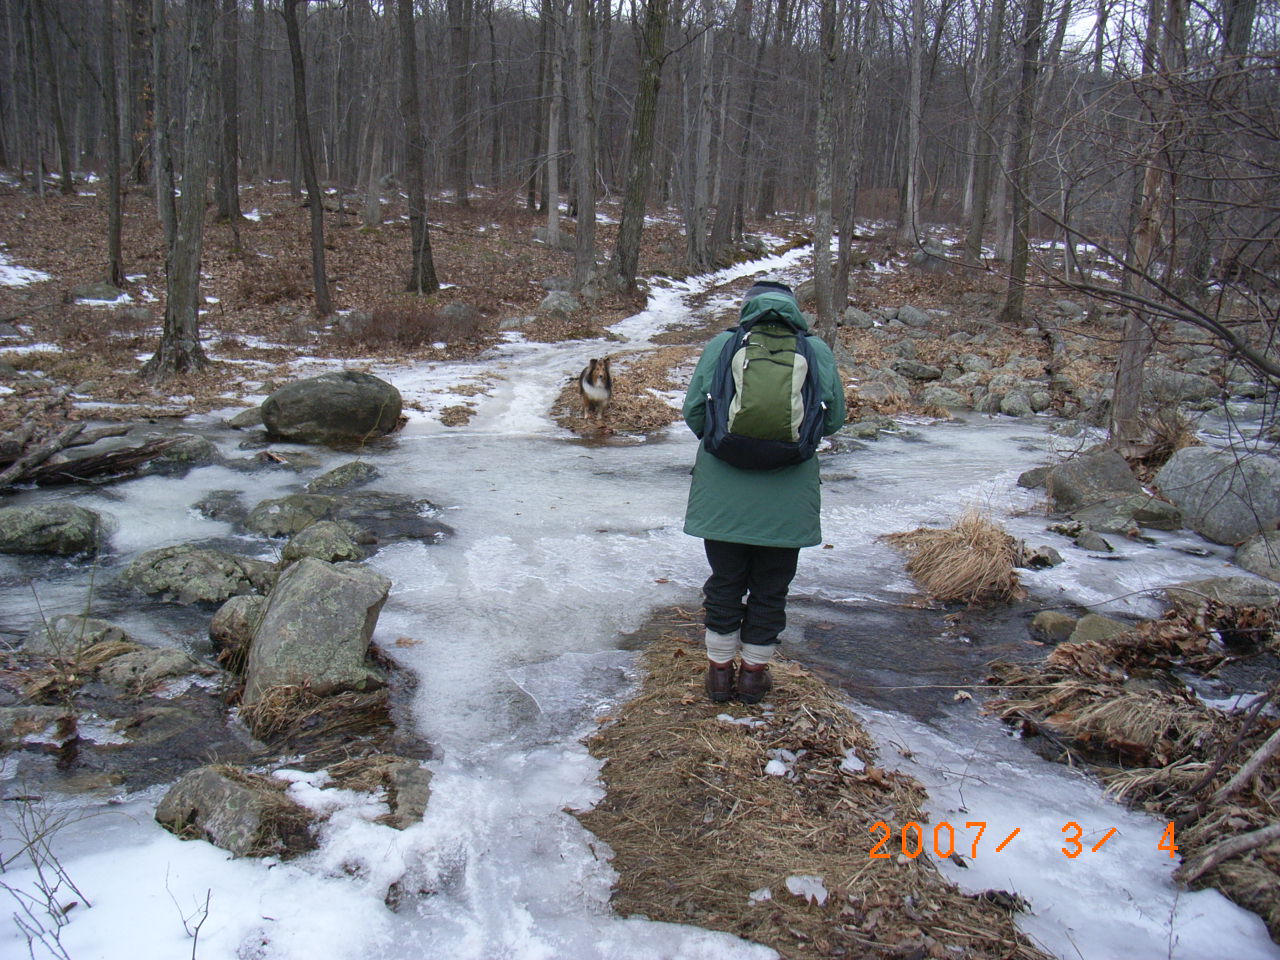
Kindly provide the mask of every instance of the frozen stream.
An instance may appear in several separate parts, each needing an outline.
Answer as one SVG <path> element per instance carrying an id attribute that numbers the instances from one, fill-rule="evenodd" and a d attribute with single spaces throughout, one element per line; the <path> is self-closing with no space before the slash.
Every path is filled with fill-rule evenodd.
<path id="1" fill-rule="evenodd" d="M 335 809 L 318 852 L 289 864 L 233 860 L 206 843 L 177 841 L 150 820 L 160 789 L 103 803 L 67 802 L 83 815 L 55 837 L 62 863 L 93 907 L 74 911 L 61 940 L 73 960 L 167 960 L 192 953 L 191 929 L 199 922 L 199 958 L 438 958 L 442 960 L 769 957 L 773 951 L 696 928 L 612 917 L 607 904 L 613 871 L 595 842 L 564 809 L 587 807 L 600 797 L 598 766 L 579 742 L 597 715 L 626 697 L 635 676 L 625 640 L 654 610 L 673 603 L 695 606 L 706 567 L 700 544 L 680 531 L 695 440 L 680 426 L 657 440 L 585 445 L 557 429 L 546 414 L 565 379 L 606 348 L 597 343 L 530 344 L 514 338 L 481 363 L 375 370 L 429 410 L 454 402 L 450 391 L 482 377 L 491 387 L 468 426 L 447 429 L 434 419 L 414 416 L 392 448 L 368 455 L 384 476 L 377 488 L 423 496 L 441 505 L 458 536 L 437 546 L 406 542 L 383 549 L 369 562 L 395 582 L 374 638 L 383 649 L 417 674 L 416 723 L 436 748 L 432 800 L 423 823 L 401 832 L 371 822 L 381 807 L 302 777 L 293 789 L 306 802 Z M 929 785 L 933 820 L 989 820 L 993 834 L 1019 825 L 1026 843 L 949 870 L 967 888 L 1018 891 L 1033 904 L 1023 929 L 1063 959 L 1280 957 L 1260 921 L 1213 893 L 1177 894 L 1167 856 L 1155 848 L 1163 825 L 1110 803 L 1085 777 L 1043 760 L 945 692 L 942 706 L 909 712 L 854 704 L 880 742 L 884 761 L 908 770 Z M 1048 543 L 1040 496 L 1015 487 L 1017 474 L 1053 455 L 1048 423 L 972 417 L 963 422 L 915 426 L 915 438 L 891 438 L 825 460 L 824 548 L 803 553 L 787 652 L 886 686 L 923 675 L 952 647 L 981 640 L 950 635 L 901 605 L 915 592 L 898 554 L 874 540 L 879 534 L 953 520 L 967 505 L 981 506 L 1032 543 Z M 1159 546 L 1119 545 L 1122 560 L 1101 560 L 1058 541 L 1067 563 L 1024 579 L 1043 605 L 1075 602 L 1116 614 L 1151 615 L 1160 607 L 1146 592 L 1168 583 L 1222 572 L 1224 556 L 1195 557 L 1169 548 L 1203 541 L 1161 534 Z M 246 486 L 246 474 L 205 466 L 179 482 L 150 477 L 77 497 L 117 519 L 114 566 L 155 545 L 231 535 L 227 525 L 200 518 L 188 508 L 210 490 Z M 689 315 L 684 298 L 749 272 L 745 269 L 655 291 L 648 310 L 614 328 L 634 346 Z M 23 629 L 38 616 L 22 567 L 0 559 L 0 595 L 11 629 Z M 83 575 L 59 568 L 35 584 L 46 615 L 78 609 L 87 586 Z M 1072 860 L 1061 857 L 1059 828 L 1066 820 L 1120 831 L 1104 851 Z M 253 474 L 249 502 L 298 489 L 307 477 Z M 859 660 L 859 648 L 892 658 L 892 644 L 901 645 L 903 663 L 881 675 Z M 0 955 L 17 956 L 27 948 L 15 927 L 0 932 Z M 786 273 L 800 262 L 794 254 L 750 269 Z M 216 430 L 209 432 L 232 457 L 241 435 Z M 392 883 L 407 894 L 398 913 L 383 904 Z M 2 877 L 10 886 L 30 882 L 30 873 L 12 869 Z M 331 452 L 320 470 L 350 458 Z"/>

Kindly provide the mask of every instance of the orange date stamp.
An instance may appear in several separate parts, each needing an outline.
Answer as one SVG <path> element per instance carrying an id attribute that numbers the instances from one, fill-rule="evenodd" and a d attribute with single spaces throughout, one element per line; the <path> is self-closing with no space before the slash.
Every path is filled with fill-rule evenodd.
<path id="1" fill-rule="evenodd" d="M 929 841 L 926 827 L 915 821 L 909 821 L 896 831 L 884 821 L 876 821 L 869 829 L 873 835 L 880 835 L 869 851 L 869 859 L 892 859 L 896 853 L 913 860 L 924 852 Z M 987 821 L 966 821 L 961 830 L 946 820 L 932 827 L 931 852 L 941 860 L 967 851 L 970 859 L 976 858 L 988 827 Z M 1085 840 L 1086 829 L 1076 821 L 1069 821 L 1060 828 L 1063 845 L 1057 849 L 1066 858 L 1075 859 L 1086 851 L 1098 854 L 1119 829 L 1112 826 L 1095 842 Z M 1157 846 L 1158 850 L 1167 852 L 1170 858 L 1174 858 L 1178 849 L 1175 839 L 1175 823 L 1169 821 Z M 1021 833 L 1022 827 L 1016 827 L 996 843 L 999 833 L 988 839 L 987 846 L 995 842 L 994 853 L 1003 853 Z M 893 851 L 895 834 L 898 838 L 899 851 Z"/>

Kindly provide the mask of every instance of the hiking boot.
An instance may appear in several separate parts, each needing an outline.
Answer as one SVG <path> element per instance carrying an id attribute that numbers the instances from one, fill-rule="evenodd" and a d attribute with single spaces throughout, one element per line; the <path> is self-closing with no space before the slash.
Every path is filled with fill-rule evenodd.
<path id="1" fill-rule="evenodd" d="M 735 671 L 733 663 L 718 663 L 714 661 L 708 661 L 705 684 L 708 697 L 714 702 L 718 703 L 727 701 L 731 697 Z"/>
<path id="2" fill-rule="evenodd" d="M 748 704 L 758 703 L 772 687 L 772 681 L 768 666 L 763 666 L 754 669 L 744 666 L 739 675 L 738 682 L 738 696 L 741 701 Z"/>

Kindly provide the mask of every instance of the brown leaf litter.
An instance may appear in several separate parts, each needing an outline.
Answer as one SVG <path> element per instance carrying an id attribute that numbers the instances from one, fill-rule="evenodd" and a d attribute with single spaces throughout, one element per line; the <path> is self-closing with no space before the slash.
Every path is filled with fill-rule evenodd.
<path id="1" fill-rule="evenodd" d="M 1280 684 L 1276 681 L 1247 708 L 1227 713 L 1207 706 L 1172 675 L 1174 669 L 1211 674 L 1233 657 L 1230 651 L 1275 656 L 1277 612 L 1208 603 L 1195 608 L 1181 607 L 1112 639 L 1059 645 L 1041 666 L 994 663 L 991 682 L 1001 686 L 1000 698 L 989 701 L 984 709 L 1041 737 L 1067 762 L 1090 764 L 1117 798 L 1175 823 L 1174 835 L 1184 866 L 1180 872 L 1196 887 L 1209 885 L 1264 918 L 1273 939 L 1280 941 L 1280 840 L 1270 839 L 1280 818 L 1280 767 L 1274 745 L 1280 721 L 1263 707 L 1280 699 Z M 1258 843 L 1218 862 L 1226 844 L 1248 844 L 1251 837 Z"/>
<path id="2" fill-rule="evenodd" d="M 999 896 L 966 895 L 947 883 L 927 856 L 871 859 L 875 823 L 925 822 L 923 787 L 911 777 L 877 766 L 874 743 L 831 687 L 793 663 L 779 660 L 773 667 L 776 686 L 766 705 L 712 704 L 701 691 L 706 660 L 700 645 L 702 628 L 682 611 L 672 611 L 646 628 L 643 689 L 588 741 L 593 754 L 604 759 L 605 799 L 578 818 L 611 849 L 619 878 L 612 902 L 618 912 L 721 930 L 770 946 L 786 958 L 819 957 L 900 958 L 909 957 L 1044 958 L 1017 929 Z M 786 758 L 787 774 L 778 776 L 764 772 L 771 759 Z M 843 764 L 850 750 L 865 764 L 860 771 Z M 797 878 L 819 878 L 820 888 L 797 886 Z"/>

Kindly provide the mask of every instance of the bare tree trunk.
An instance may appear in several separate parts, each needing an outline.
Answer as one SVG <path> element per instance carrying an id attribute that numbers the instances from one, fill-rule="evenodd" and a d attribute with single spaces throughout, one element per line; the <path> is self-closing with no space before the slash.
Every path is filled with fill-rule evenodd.
<path id="1" fill-rule="evenodd" d="M 448 0 L 448 9 L 451 65 L 453 80 L 450 100 L 453 112 L 449 158 L 449 178 L 455 193 L 455 200 L 462 207 L 470 206 L 470 156 L 469 149 L 471 85 L 472 84 L 470 55 L 472 0 Z"/>
<path id="2" fill-rule="evenodd" d="M 217 197 L 217 219 L 231 223 L 235 249 L 240 249 L 239 222 L 242 218 L 239 201 L 239 112 L 238 79 L 239 17 L 237 0 L 222 0 L 222 50 L 220 60 L 220 88 L 222 112 L 222 135 L 220 143 L 220 156 Z"/>
<path id="3" fill-rule="evenodd" d="M 639 248 L 650 186 L 654 143 L 654 132 L 665 51 L 664 33 L 671 0 L 647 0 L 641 44 L 641 67 L 628 156 L 627 178 L 617 242 L 613 258 L 613 269 L 621 286 L 628 290 L 634 289 L 638 267 Z"/>
<path id="4" fill-rule="evenodd" d="M 714 12 L 711 0 L 704 0 L 703 6 L 705 29 L 699 42 L 700 60 L 700 74 L 696 92 L 696 104 L 687 122 L 687 137 L 693 141 L 693 148 L 689 157 L 690 169 L 687 178 L 688 198 L 685 211 L 688 267 L 696 271 L 703 271 L 713 266 L 713 258 L 709 249 L 707 234 L 707 218 L 709 199 L 709 173 L 712 111 L 714 106 L 713 76 L 714 56 L 712 24 Z"/>
<path id="5" fill-rule="evenodd" d="M 167 60 L 165 0 L 152 0 L 152 40 L 153 74 L 155 78 L 153 135 L 154 141 L 154 185 L 157 214 L 164 230 L 167 274 L 169 269 L 168 260 L 175 242 L 176 224 L 175 188 L 171 133 L 173 118 L 169 95 L 169 67 Z"/>
<path id="6" fill-rule="evenodd" d="M 535 88 L 539 106 L 537 112 L 538 120 L 534 126 L 534 137 L 527 186 L 526 206 L 529 212 L 533 212 L 537 209 L 538 197 L 538 187 L 542 165 L 542 152 L 546 137 L 546 128 L 541 120 L 544 115 L 540 105 L 547 98 L 549 51 L 552 36 L 551 25 L 551 0 L 541 0 L 541 14 L 539 20 L 539 40 Z M 543 193 L 543 201 L 545 204 L 545 187 Z"/>
<path id="7" fill-rule="evenodd" d="M 983 241 L 988 217 L 995 155 L 999 148 L 995 129 L 999 91 L 1001 37 L 1003 33 L 1005 0 L 994 0 L 988 14 L 989 20 L 978 86 L 980 103 L 976 119 L 976 153 L 973 173 L 974 187 L 970 218 L 965 247 L 965 260 L 974 264 L 981 262 Z"/>
<path id="8" fill-rule="evenodd" d="M 1029 190 L 1030 186 L 1030 167 L 1033 132 L 1032 126 L 1043 25 L 1043 0 L 1028 0 L 1021 39 L 1021 77 L 1015 106 L 1014 155 L 1011 173 L 1012 181 L 1012 254 L 1005 302 L 999 315 L 1000 322 L 1014 324 L 1022 322 L 1029 254 L 1028 235 L 1030 216 Z"/>
<path id="9" fill-rule="evenodd" d="M 30 15 L 35 19 L 41 50 L 41 56 L 44 62 L 51 93 L 51 107 L 61 171 L 60 182 L 60 192 L 65 195 L 72 195 L 76 192 L 73 183 L 71 157 L 62 107 L 58 68 L 49 35 L 44 0 L 30 10 Z"/>
<path id="10" fill-rule="evenodd" d="M 740 138 L 730 138 L 730 131 L 743 125 L 744 75 L 739 63 L 746 51 L 754 0 L 737 0 L 726 58 L 724 103 L 721 143 L 721 162 L 717 164 L 718 176 L 714 217 L 709 240 L 709 248 L 714 256 L 719 258 L 731 239 L 735 213 L 734 199 L 737 195 L 745 161 Z"/>
<path id="11" fill-rule="evenodd" d="M 574 170 L 577 213 L 574 282 L 575 289 L 579 289 L 591 279 L 595 265 L 596 191 L 596 158 L 597 144 L 594 72 L 594 48 L 592 0 L 573 0 L 575 33 L 574 88 L 575 115 L 574 120 Z"/>
<path id="12" fill-rule="evenodd" d="M 267 133 L 268 110 L 264 101 L 266 52 L 265 47 L 266 17 L 264 0 L 253 0 L 254 48 L 253 66 L 251 76 L 253 127 L 254 134 L 250 137 L 255 176 L 262 177 L 267 170 L 272 152 Z"/>
<path id="13" fill-rule="evenodd" d="M 202 369 L 208 362 L 199 341 L 199 286 L 208 175 L 215 127 L 211 107 L 216 48 L 213 30 L 217 0 L 190 0 L 187 48 L 190 55 L 189 73 L 183 88 L 187 91 L 183 145 L 183 188 L 176 209 L 174 242 L 168 257 L 166 306 L 163 332 L 158 349 L 141 370 L 144 379 L 158 381 Z"/>
<path id="14" fill-rule="evenodd" d="M 551 71 L 550 94 L 548 108 L 547 143 L 547 155 L 545 177 L 546 232 L 548 245 L 555 249 L 559 243 L 560 198 L 559 167 L 560 137 L 563 82 L 562 8 L 558 4 L 554 14 L 555 22 L 552 28 Z"/>
<path id="15" fill-rule="evenodd" d="M 1156 89 L 1151 93 L 1149 115 L 1153 140 L 1144 166 L 1131 273 L 1152 299 L 1160 297 L 1149 280 L 1162 253 L 1172 269 L 1173 242 L 1162 244 L 1165 222 L 1173 201 L 1173 180 L 1177 170 L 1170 150 L 1178 141 L 1178 111 L 1169 89 L 1172 74 L 1181 67 L 1185 41 L 1186 0 L 1165 0 L 1163 22 L 1159 33 L 1158 50 L 1154 41 L 1148 41 L 1146 76 L 1155 77 Z M 1148 423 L 1140 413 L 1145 363 L 1154 346 L 1154 316 L 1140 309 L 1127 316 L 1115 377 L 1110 425 L 1110 442 L 1120 448 L 1140 447 L 1149 436 Z M 1150 22 L 1158 23 L 1161 0 L 1151 0 Z"/>
<path id="16" fill-rule="evenodd" d="M 813 255 L 817 321 L 824 339 L 834 350 L 836 335 L 836 326 L 833 314 L 831 264 L 833 181 L 835 68 L 838 45 L 835 7 L 835 0 L 821 0 L 819 35 L 819 84 L 816 135 L 814 251 Z"/>
<path id="17" fill-rule="evenodd" d="M 323 317 L 333 313 L 328 288 L 324 246 L 323 198 L 318 181 L 307 106 L 306 83 L 297 11 L 299 3 L 305 4 L 308 0 L 284 0 L 284 14 L 292 68 L 296 131 L 303 176 L 307 193 L 310 217 L 313 282 L 317 315 Z"/>
<path id="18" fill-rule="evenodd" d="M 122 287 L 124 278 L 121 235 L 123 222 L 121 170 L 120 120 L 115 48 L 116 34 L 115 0 L 104 0 L 103 92 L 107 129 L 107 144 L 108 194 L 107 279 L 113 286 Z"/>
<path id="19" fill-rule="evenodd" d="M 917 243 L 920 213 L 920 196 L 919 177 L 923 99 L 924 0 L 912 0 L 911 13 L 911 32 L 909 58 L 909 83 L 907 109 L 907 132 L 906 167 L 898 238 L 905 243 Z"/>
<path id="20" fill-rule="evenodd" d="M 132 181 L 137 184 L 146 184 L 150 178 L 148 159 L 149 126 L 152 121 L 155 78 L 151 75 L 149 58 L 151 18 L 149 0 L 128 0 L 127 9 L 128 62 L 127 66 L 129 115 L 127 125 L 129 136 L 127 161 Z"/>
<path id="21" fill-rule="evenodd" d="M 439 289 L 432 254 L 426 213 L 425 168 L 425 150 L 419 94 L 413 0 L 397 0 L 397 14 L 400 48 L 401 113 L 406 129 L 405 179 L 408 196 L 411 241 L 411 266 L 406 289 L 420 295 L 434 293 Z"/>
<path id="22" fill-rule="evenodd" d="M 855 71 L 851 96 L 851 116 L 849 122 L 849 145 L 845 171 L 845 195 L 832 297 L 834 302 L 842 306 L 848 302 L 849 276 L 852 259 L 852 243 L 856 230 L 857 206 L 866 154 L 864 141 L 868 106 L 868 94 L 871 57 L 870 43 L 876 32 L 876 5 L 872 4 L 867 7 L 864 21 L 855 22 Z"/>

